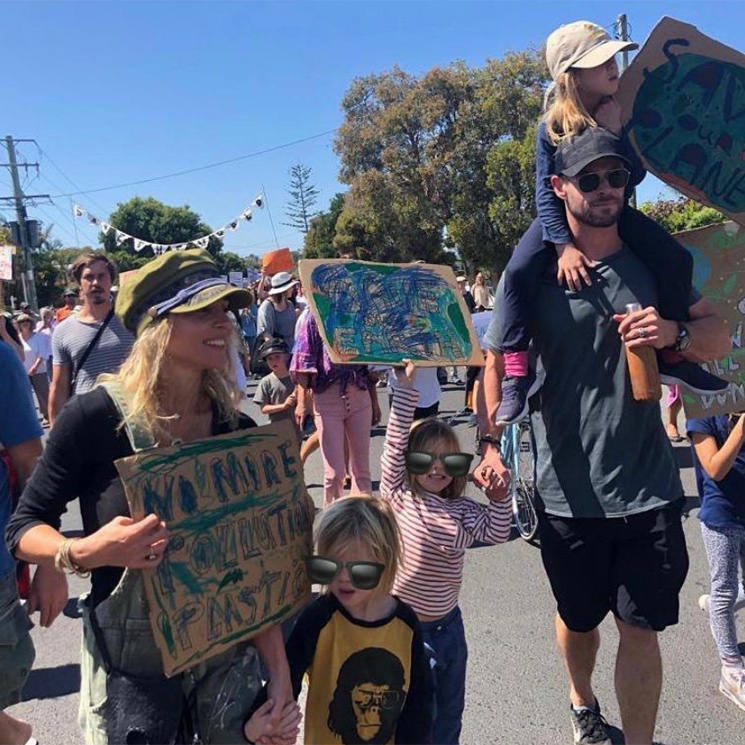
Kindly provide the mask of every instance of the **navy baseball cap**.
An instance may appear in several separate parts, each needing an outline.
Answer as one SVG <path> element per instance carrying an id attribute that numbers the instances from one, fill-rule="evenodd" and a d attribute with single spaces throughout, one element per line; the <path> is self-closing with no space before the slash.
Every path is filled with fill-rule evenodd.
<path id="1" fill-rule="evenodd" d="M 558 146 L 555 157 L 556 173 L 571 177 L 578 175 L 583 169 L 596 160 L 607 157 L 614 157 L 624 161 L 627 165 L 631 166 L 629 159 L 621 153 L 621 142 L 619 138 L 607 130 L 600 127 L 588 127 L 581 133 L 573 137 L 563 139 Z"/>

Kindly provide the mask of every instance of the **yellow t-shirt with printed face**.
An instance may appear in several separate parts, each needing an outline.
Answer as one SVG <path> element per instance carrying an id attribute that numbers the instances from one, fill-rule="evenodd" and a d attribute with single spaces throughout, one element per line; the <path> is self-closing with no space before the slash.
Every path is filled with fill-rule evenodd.
<path id="1" fill-rule="evenodd" d="M 391 616 L 376 622 L 365 622 L 352 618 L 330 593 L 312 602 L 299 617 L 287 645 L 295 695 L 299 694 L 303 676 L 307 673 L 309 683 L 305 717 L 305 745 L 383 745 L 389 743 L 425 743 L 430 741 L 432 705 L 431 673 L 423 645 L 418 622 L 411 608 L 399 600 Z"/>

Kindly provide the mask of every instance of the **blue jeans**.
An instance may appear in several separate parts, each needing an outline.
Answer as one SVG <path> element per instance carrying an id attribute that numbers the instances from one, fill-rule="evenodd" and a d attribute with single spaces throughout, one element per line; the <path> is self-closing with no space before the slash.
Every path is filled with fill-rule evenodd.
<path id="1" fill-rule="evenodd" d="M 457 606 L 440 620 L 421 624 L 425 647 L 433 660 L 434 716 L 432 745 L 457 745 L 460 737 L 465 700 L 465 686 L 468 652 L 461 610 Z"/>

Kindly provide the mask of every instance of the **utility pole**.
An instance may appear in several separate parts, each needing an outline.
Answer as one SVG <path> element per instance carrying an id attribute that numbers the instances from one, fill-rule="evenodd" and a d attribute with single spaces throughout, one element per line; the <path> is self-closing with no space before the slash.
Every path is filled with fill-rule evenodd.
<path id="1" fill-rule="evenodd" d="M 28 231 L 27 221 L 26 200 L 37 198 L 48 198 L 48 195 L 24 195 L 20 182 L 15 144 L 20 141 L 24 142 L 33 140 L 15 140 L 11 135 L 5 137 L 8 156 L 8 163 L 2 164 L 9 169 L 11 175 L 13 187 L 13 196 L 0 198 L 14 203 L 17 217 L 19 246 L 21 250 L 22 286 L 25 300 L 33 310 L 38 311 L 38 305 L 33 267 L 32 247 Z M 22 166 L 26 168 L 30 166 L 38 168 L 38 164 L 31 164 L 23 162 Z"/>
<path id="2" fill-rule="evenodd" d="M 627 15 L 624 13 L 618 16 L 616 23 L 616 33 L 618 38 L 622 41 L 629 41 L 628 30 L 628 22 Z M 621 74 L 623 74 L 629 65 L 629 55 L 628 50 L 624 50 L 621 54 L 622 59 Z M 632 208 L 636 208 L 637 204 L 636 195 L 636 190 L 634 187 L 629 199 L 629 203 Z"/>

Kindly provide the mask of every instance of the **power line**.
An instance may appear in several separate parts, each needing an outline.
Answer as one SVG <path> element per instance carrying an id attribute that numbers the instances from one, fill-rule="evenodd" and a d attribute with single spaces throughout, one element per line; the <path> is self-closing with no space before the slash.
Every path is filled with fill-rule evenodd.
<path id="1" fill-rule="evenodd" d="M 196 167 L 149 178 L 88 190 L 81 190 L 53 195 L 54 198 L 77 196 L 124 188 L 168 179 L 180 176 L 203 171 L 263 155 L 281 150 L 335 133 L 337 128 L 269 148 L 228 159 Z"/>

